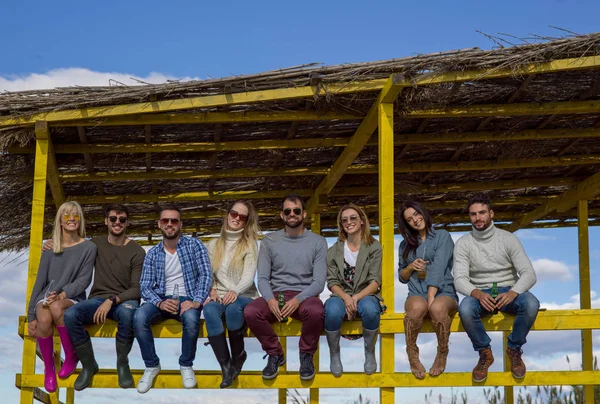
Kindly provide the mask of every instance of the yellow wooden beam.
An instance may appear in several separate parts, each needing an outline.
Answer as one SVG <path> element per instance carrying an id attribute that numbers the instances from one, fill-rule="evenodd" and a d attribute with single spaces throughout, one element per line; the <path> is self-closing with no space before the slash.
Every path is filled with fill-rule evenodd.
<path id="1" fill-rule="evenodd" d="M 134 203 L 207 200 L 228 200 L 244 198 L 253 199 L 276 199 L 281 198 L 291 192 L 307 197 L 313 193 L 312 189 L 283 190 L 263 191 L 254 190 L 217 192 L 212 194 L 207 192 L 191 192 L 164 194 L 103 195 L 83 196 L 68 196 L 67 200 L 75 200 L 82 204 Z M 502 190 L 530 188 L 537 188 L 571 186 L 577 183 L 578 179 L 574 178 L 543 178 L 539 179 L 511 180 L 501 181 L 442 184 L 431 186 L 421 186 L 417 185 L 403 188 L 399 193 L 403 195 L 420 194 L 435 194 L 448 192 L 471 191 Z M 330 192 L 330 196 L 360 196 L 377 194 L 377 187 L 351 187 L 334 189 Z"/>
<path id="2" fill-rule="evenodd" d="M 354 120 L 359 120 L 364 117 L 353 114 L 338 112 L 326 112 L 302 110 L 298 111 L 254 111 L 232 112 L 204 112 L 171 114 L 167 113 L 128 115 L 114 117 L 60 122 L 55 122 L 53 126 L 71 127 L 76 126 L 112 126 L 135 125 L 170 125 L 193 124 L 238 123 L 269 122 L 304 121 Z"/>
<path id="3" fill-rule="evenodd" d="M 378 124 L 378 112 L 379 104 L 385 99 L 389 99 L 394 100 L 402 90 L 403 76 L 392 74 L 386 82 L 382 90 L 355 132 L 347 145 L 333 165 L 326 176 L 317 187 L 308 203 L 306 210 L 308 214 L 318 212 L 320 208 L 319 201 L 319 196 L 329 194 L 330 192 L 365 146 Z"/>
<path id="4" fill-rule="evenodd" d="M 168 153 L 261 150 L 336 147 L 347 147 L 350 138 L 314 138 L 316 139 L 256 140 L 221 142 L 150 143 L 96 144 L 53 144 L 55 154 L 108 153 Z M 511 132 L 504 131 L 456 132 L 417 134 L 395 134 L 394 146 L 428 144 L 461 143 L 493 141 L 520 141 L 573 138 L 591 138 L 600 137 L 600 128 L 587 128 L 585 129 L 536 129 Z M 9 147 L 7 151 L 11 154 L 30 154 L 36 151 L 31 147 Z M 377 146 L 377 140 L 371 140 L 367 142 L 367 146 Z"/>
<path id="5" fill-rule="evenodd" d="M 335 168 L 321 167 L 280 167 L 278 168 L 250 168 L 207 170 L 184 170 L 117 172 L 71 173 L 59 175 L 60 180 L 67 182 L 127 181 L 199 179 L 273 177 L 302 176 L 321 176 L 330 174 Z M 557 167 L 579 165 L 591 165 L 600 163 L 600 155 L 572 155 L 559 157 L 544 157 L 524 159 L 486 160 L 455 162 L 416 163 L 399 165 L 393 169 L 395 173 L 440 172 L 465 171 L 483 171 L 509 169 L 516 169 L 535 168 L 552 166 Z M 343 174 L 352 175 L 377 174 L 378 166 L 374 164 L 350 165 Z M 29 181 L 29 177 L 23 177 L 24 181 Z"/>
<path id="6" fill-rule="evenodd" d="M 531 330 L 536 331 L 561 330 L 591 330 L 598 329 L 598 319 L 600 315 L 600 309 L 554 310 L 547 310 L 542 307 Z M 385 334 L 399 334 L 404 333 L 404 313 L 393 313 L 389 309 L 381 317 L 380 333 Z M 486 316 L 482 321 L 486 329 L 491 332 L 500 331 L 512 331 L 514 316 L 500 313 L 495 315 Z M 175 320 L 167 320 L 159 324 L 151 326 L 153 335 L 158 338 L 181 338 L 181 324 Z M 108 319 L 103 325 L 91 325 L 86 328 L 92 338 L 115 338 L 117 330 L 117 322 Z M 271 325 L 279 337 L 297 337 L 301 335 L 301 322 L 293 320 L 287 323 L 275 323 Z M 360 319 L 352 321 L 344 321 L 342 328 L 342 334 L 350 334 L 355 335 L 362 334 L 362 323 Z M 22 337 L 29 337 L 25 316 L 19 316 L 18 334 Z M 465 332 L 457 313 L 453 318 L 450 328 L 451 332 Z M 429 320 L 424 320 L 421 332 L 431 333 L 435 332 Z M 199 337 L 204 339 L 208 336 L 204 320 L 201 319 Z M 250 337 L 254 335 L 247 329 L 245 336 Z"/>
<path id="7" fill-rule="evenodd" d="M 600 195 L 600 171 L 557 197 L 548 201 L 531 212 L 521 217 L 518 221 L 514 222 L 510 225 L 509 230 L 513 232 L 527 224 L 531 223 L 544 217 L 548 214 L 554 211 L 563 212 L 572 208 L 577 204 L 579 200 L 587 200 Z"/>
<path id="8" fill-rule="evenodd" d="M 281 372 L 277 378 L 269 381 L 263 379 L 259 371 L 243 371 L 233 385 L 238 389 L 292 389 L 315 388 L 385 388 L 406 387 L 477 387 L 500 386 L 535 386 L 556 385 L 558 381 L 562 385 L 596 385 L 600 376 L 600 371 L 528 371 L 524 379 L 515 379 L 510 372 L 490 372 L 486 381 L 482 383 L 473 383 L 471 372 L 446 372 L 436 377 L 427 376 L 422 380 L 418 380 L 409 372 L 365 374 L 361 373 L 345 372 L 339 379 L 328 372 L 318 373 L 313 381 L 301 381 L 297 372 Z M 156 389 L 182 389 L 180 372 L 176 370 L 162 370 L 152 386 Z M 94 377 L 88 388 L 118 388 L 118 378 L 115 370 L 101 369 Z M 199 389 L 218 389 L 221 381 L 221 371 L 205 371 L 195 370 Z M 17 374 L 16 385 L 21 388 L 31 388 L 43 385 L 45 377 L 41 374 Z M 80 371 L 79 369 L 67 379 L 58 379 L 58 387 L 72 387 Z M 143 373 L 143 370 L 132 370 L 134 384 L 138 383 Z"/>
<path id="9" fill-rule="evenodd" d="M 47 179 L 53 198 L 55 204 L 57 208 L 65 201 L 64 191 L 60 182 L 56 157 L 54 153 L 48 123 L 42 121 L 40 122 L 36 122 L 35 127 L 35 132 L 36 138 L 48 142 L 47 169 Z"/>
<path id="10" fill-rule="evenodd" d="M 256 91 L 230 94 L 213 95 L 173 100 L 169 100 L 112 106 L 104 106 L 61 111 L 38 113 L 27 116 L 12 116 L 0 118 L 0 127 L 23 125 L 32 125 L 37 119 L 51 122 L 102 118 L 129 115 L 176 111 L 180 110 L 208 108 L 226 105 L 238 105 L 289 99 L 306 98 L 329 94 L 344 94 L 377 91 L 385 87 L 386 79 L 377 79 L 368 81 L 360 82 L 325 84 L 321 86 L 310 86 Z M 402 87 L 425 86 L 453 82 L 461 82 L 477 80 L 487 80 L 499 78 L 598 68 L 600 64 L 600 56 L 563 59 L 548 62 L 531 64 L 513 68 L 496 68 L 484 70 L 460 71 L 441 73 L 428 73 L 412 79 L 408 78 L 397 84 Z"/>

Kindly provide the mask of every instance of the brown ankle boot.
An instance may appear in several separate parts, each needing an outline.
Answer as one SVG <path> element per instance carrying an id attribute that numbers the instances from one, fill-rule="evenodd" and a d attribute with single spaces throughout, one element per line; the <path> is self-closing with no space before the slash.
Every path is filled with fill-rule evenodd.
<path id="1" fill-rule="evenodd" d="M 432 321 L 432 324 L 436 333 L 438 342 L 437 353 L 433 364 L 429 372 L 430 376 L 437 376 L 443 373 L 445 369 L 449 348 L 450 327 L 452 320 L 449 316 L 444 321 Z"/>
<path id="2" fill-rule="evenodd" d="M 479 352 L 479 359 L 478 363 L 472 372 L 472 378 L 474 382 L 482 382 L 486 380 L 488 373 L 488 368 L 493 364 L 494 360 L 491 348 L 485 348 Z"/>
<path id="3" fill-rule="evenodd" d="M 524 377 L 526 373 L 526 368 L 521 356 L 523 351 L 520 349 L 513 349 L 507 346 L 506 352 L 511 364 L 511 372 L 514 377 L 520 379 Z"/>
<path id="4" fill-rule="evenodd" d="M 406 342 L 406 350 L 410 365 L 411 371 L 417 379 L 423 379 L 425 376 L 426 370 L 419 359 L 419 349 L 416 343 L 418 335 L 422 325 L 422 320 L 418 321 L 405 315 L 404 320 Z"/>

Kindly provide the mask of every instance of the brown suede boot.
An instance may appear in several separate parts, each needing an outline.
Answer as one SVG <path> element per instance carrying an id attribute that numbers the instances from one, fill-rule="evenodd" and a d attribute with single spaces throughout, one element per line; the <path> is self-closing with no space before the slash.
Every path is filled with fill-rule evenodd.
<path id="1" fill-rule="evenodd" d="M 522 349 L 513 349 L 507 346 L 506 352 L 511 364 L 511 372 L 514 377 L 520 379 L 524 377 L 526 373 L 526 367 L 521 357 L 522 353 Z"/>
<path id="2" fill-rule="evenodd" d="M 478 363 L 472 372 L 472 378 L 474 382 L 482 382 L 486 380 L 488 373 L 488 368 L 493 364 L 494 360 L 491 348 L 485 348 L 479 352 L 479 359 Z"/>
<path id="3" fill-rule="evenodd" d="M 406 342 L 406 350 L 408 357 L 412 374 L 418 379 L 423 379 L 425 376 L 426 370 L 419 359 L 419 349 L 416 343 L 418 335 L 422 325 L 422 320 L 418 321 L 405 315 L 404 320 Z"/>
<path id="4" fill-rule="evenodd" d="M 450 327 L 452 320 L 449 316 L 444 320 L 439 322 L 434 320 L 432 322 L 438 341 L 437 353 L 433 364 L 428 373 L 432 376 L 438 376 L 444 372 L 449 351 L 449 345 Z"/>

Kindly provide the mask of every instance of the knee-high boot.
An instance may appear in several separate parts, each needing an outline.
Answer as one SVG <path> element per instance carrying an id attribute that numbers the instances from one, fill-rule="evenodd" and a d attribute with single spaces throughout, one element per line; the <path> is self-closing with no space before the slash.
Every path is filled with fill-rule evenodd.
<path id="1" fill-rule="evenodd" d="M 411 371 L 416 378 L 423 379 L 426 371 L 419 358 L 419 349 L 416 343 L 422 324 L 422 320 L 416 320 L 405 314 L 404 321 L 406 344 L 406 350 L 410 365 Z"/>
<path id="2" fill-rule="evenodd" d="M 47 337 L 38 337 L 37 339 L 40 350 L 44 364 L 44 386 L 48 393 L 55 392 L 57 388 L 56 372 L 55 367 L 54 357 L 53 336 Z"/>

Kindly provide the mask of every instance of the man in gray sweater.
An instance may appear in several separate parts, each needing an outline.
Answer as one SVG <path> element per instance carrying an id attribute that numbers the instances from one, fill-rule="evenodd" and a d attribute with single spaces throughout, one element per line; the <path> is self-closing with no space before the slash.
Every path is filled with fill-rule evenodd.
<path id="1" fill-rule="evenodd" d="M 480 317 L 496 310 L 516 315 L 511 333 L 508 337 L 506 354 L 510 358 L 512 375 L 519 380 L 525 376 L 526 368 L 521 357 L 522 352 L 521 348 L 526 342 L 526 338 L 536 319 L 539 307 L 539 300 L 528 291 L 536 282 L 536 276 L 533 267 L 520 242 L 514 234 L 495 227 L 493 221 L 494 214 L 489 197 L 483 194 L 478 194 L 469 199 L 468 208 L 473 231 L 458 240 L 454 249 L 454 281 L 456 290 L 466 296 L 459 305 L 459 314 L 462 323 L 473 344 L 474 349 L 479 352 L 479 361 L 472 373 L 473 381 L 482 382 L 487 378 L 488 370 L 494 360 L 490 345 L 490 341 Z M 491 296 L 493 283 L 497 283 L 498 295 L 495 299 Z"/>
<path id="2" fill-rule="evenodd" d="M 285 364 L 285 356 L 281 345 L 270 323 L 290 317 L 302 321 L 302 327 L 299 345 L 300 357 L 300 379 L 311 380 L 314 376 L 313 356 L 318 347 L 318 342 L 324 323 L 324 306 L 318 296 L 324 289 L 327 274 L 326 257 L 328 247 L 326 241 L 323 237 L 305 229 L 303 222 L 306 215 L 302 198 L 297 195 L 289 195 L 284 198 L 280 215 L 285 225 L 284 229 L 267 235 L 263 238 L 260 248 L 258 262 L 258 288 L 262 296 L 246 306 L 244 312 L 245 321 L 268 355 L 268 362 L 262 373 L 264 379 L 274 379 L 278 374 L 279 367 Z M 280 294 L 285 302 L 284 307 L 279 307 L 278 301 Z"/>

